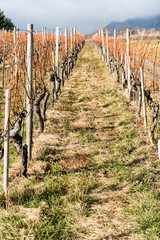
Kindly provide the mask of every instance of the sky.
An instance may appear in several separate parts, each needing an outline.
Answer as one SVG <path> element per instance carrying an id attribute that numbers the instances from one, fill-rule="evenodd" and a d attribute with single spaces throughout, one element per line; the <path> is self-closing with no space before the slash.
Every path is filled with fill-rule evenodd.
<path id="1" fill-rule="evenodd" d="M 123 21 L 129 18 L 140 17 L 147 17 L 156 15 L 160 13 L 160 0 L 0 0 L 0 7 L 2 11 L 3 9 L 5 15 L 10 18 L 15 25 L 24 31 L 26 29 L 28 23 L 32 23 L 35 30 L 41 31 L 42 27 L 46 27 L 48 31 L 57 26 L 62 29 L 66 28 L 77 27 L 79 31 L 85 34 L 90 33 L 95 30 L 104 27 L 112 21 Z"/>

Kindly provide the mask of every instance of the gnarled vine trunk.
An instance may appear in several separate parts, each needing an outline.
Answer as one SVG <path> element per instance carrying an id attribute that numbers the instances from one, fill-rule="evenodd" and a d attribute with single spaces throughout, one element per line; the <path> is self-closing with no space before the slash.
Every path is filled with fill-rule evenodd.
<path id="1" fill-rule="evenodd" d="M 10 131 L 9 135 L 12 139 L 14 143 L 14 144 L 16 147 L 18 152 L 22 158 L 21 163 L 22 171 L 21 169 L 22 175 L 26 177 L 27 175 L 27 170 L 28 154 L 28 149 L 26 144 L 25 143 L 22 147 L 22 138 L 19 134 L 19 133 L 21 130 L 21 126 L 23 119 L 25 116 L 25 114 L 23 113 L 21 113 L 18 119 L 18 120 L 14 126 L 14 128 Z"/>

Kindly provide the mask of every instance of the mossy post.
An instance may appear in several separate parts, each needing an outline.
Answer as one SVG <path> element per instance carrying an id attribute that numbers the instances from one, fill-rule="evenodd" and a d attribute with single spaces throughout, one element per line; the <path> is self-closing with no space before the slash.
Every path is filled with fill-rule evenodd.
<path id="1" fill-rule="evenodd" d="M 27 73 L 26 88 L 28 95 L 27 93 L 26 106 L 27 113 L 26 122 L 26 143 L 28 147 L 28 160 L 30 160 L 32 155 L 32 135 L 33 127 L 32 118 L 33 114 L 32 101 L 32 72 L 33 68 L 32 64 L 33 50 L 33 24 L 28 24 L 27 30 L 28 32 L 27 49 Z"/>

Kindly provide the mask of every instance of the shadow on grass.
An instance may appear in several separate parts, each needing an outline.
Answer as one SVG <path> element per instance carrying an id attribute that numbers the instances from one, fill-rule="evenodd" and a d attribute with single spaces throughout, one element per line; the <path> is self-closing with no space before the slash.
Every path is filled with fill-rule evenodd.
<path id="1" fill-rule="evenodd" d="M 121 238 L 130 236 L 131 232 L 129 233 L 122 233 L 117 235 L 113 235 L 111 234 L 103 238 L 97 240 L 117 240 Z"/>
<path id="2" fill-rule="evenodd" d="M 140 163 L 145 161 L 146 159 L 144 156 L 143 158 L 139 158 L 135 159 L 132 161 L 124 165 L 127 166 L 133 166 L 137 164 L 141 164 Z"/>

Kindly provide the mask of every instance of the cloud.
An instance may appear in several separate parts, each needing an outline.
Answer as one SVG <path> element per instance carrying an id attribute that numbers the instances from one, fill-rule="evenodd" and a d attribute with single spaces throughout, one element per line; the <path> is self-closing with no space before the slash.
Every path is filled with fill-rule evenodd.
<path id="1" fill-rule="evenodd" d="M 140 0 L 44 0 L 1 0 L 1 7 L 4 11 L 6 15 L 12 19 L 14 23 L 22 29 L 26 29 L 27 23 L 33 23 L 35 28 L 41 30 L 41 26 L 45 26 L 49 29 L 59 26 L 62 28 L 67 27 L 77 26 L 81 32 L 90 32 L 94 29 L 98 27 L 102 27 L 107 25 L 111 21 L 115 21 L 119 20 L 123 21 L 128 18 L 148 16 L 152 15 L 159 14 L 160 0 Z"/>

